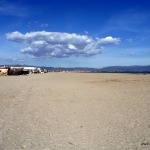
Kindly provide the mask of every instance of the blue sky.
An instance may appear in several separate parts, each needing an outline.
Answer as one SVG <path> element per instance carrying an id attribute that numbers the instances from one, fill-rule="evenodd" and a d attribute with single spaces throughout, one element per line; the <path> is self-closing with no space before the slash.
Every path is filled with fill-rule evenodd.
<path id="1" fill-rule="evenodd" d="M 59 67 L 94 67 L 99 68 L 107 66 L 126 65 L 150 65 L 150 2 L 147 0 L 140 0 L 136 1 L 132 0 L 39 0 L 0 0 L 0 21 L 1 19 L 0 28 L 0 64 L 22 64 Z"/>

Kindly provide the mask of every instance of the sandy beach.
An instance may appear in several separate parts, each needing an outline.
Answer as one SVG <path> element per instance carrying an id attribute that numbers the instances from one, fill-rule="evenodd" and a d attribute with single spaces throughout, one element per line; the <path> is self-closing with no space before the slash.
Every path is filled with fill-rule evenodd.
<path id="1" fill-rule="evenodd" d="M 33 74 L 26 76 L 4 76 L 0 77 L 0 150 L 71 150 L 146 150 L 150 150 L 150 75 L 124 74 L 72 73 L 48 73 L 44 74 Z"/>

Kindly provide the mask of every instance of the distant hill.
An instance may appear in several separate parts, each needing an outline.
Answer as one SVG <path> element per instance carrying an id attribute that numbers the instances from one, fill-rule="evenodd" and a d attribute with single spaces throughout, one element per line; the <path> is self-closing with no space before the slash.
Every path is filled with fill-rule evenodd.
<path id="1" fill-rule="evenodd" d="M 54 67 L 38 66 L 28 65 L 24 65 L 26 64 L 22 65 L 17 64 L 15 65 L 6 65 L 4 66 L 9 66 L 24 67 L 37 67 L 43 69 L 45 69 L 51 71 L 76 71 L 87 72 L 102 73 L 149 73 L 150 75 L 150 65 L 146 66 L 112 66 L 101 68 L 95 68 L 79 67 L 68 68 L 58 67 L 60 68 Z"/>
<path id="2" fill-rule="evenodd" d="M 122 73 L 126 72 L 129 73 L 150 73 L 150 65 L 146 66 L 115 66 L 105 67 L 100 69 L 101 72 L 117 72 Z"/>

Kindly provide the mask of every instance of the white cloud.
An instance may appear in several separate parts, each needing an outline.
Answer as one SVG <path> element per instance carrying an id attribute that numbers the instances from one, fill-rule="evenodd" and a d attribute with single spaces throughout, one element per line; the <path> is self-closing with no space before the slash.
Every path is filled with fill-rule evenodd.
<path id="1" fill-rule="evenodd" d="M 22 57 L 17 56 L 15 57 L 0 57 L 0 62 L 3 62 L 1 61 L 6 62 L 16 62 L 17 63 L 24 62 L 24 58 Z"/>
<path id="2" fill-rule="evenodd" d="M 125 39 L 130 43 L 134 42 L 133 41 L 133 39 L 131 38 L 127 38 L 129 39 Z"/>
<path id="3" fill-rule="evenodd" d="M 103 46 L 106 46 L 110 44 L 119 44 L 120 40 L 120 38 L 114 38 L 110 36 L 105 38 L 96 38 L 94 39 L 86 35 L 81 35 L 73 33 L 73 34 L 68 33 L 54 32 L 48 32 L 44 31 L 32 32 L 23 34 L 17 31 L 16 32 L 8 33 L 6 35 L 7 39 L 14 42 L 22 43 L 26 45 L 26 47 L 22 49 L 21 50 L 22 53 L 27 53 L 36 57 L 57 57 L 59 58 L 64 57 L 68 57 L 72 55 L 79 56 L 89 56 L 99 54 L 101 51 Z"/>
<path id="4" fill-rule="evenodd" d="M 46 22 L 45 24 L 41 24 L 41 27 L 48 27 L 48 24 Z"/>
<path id="5" fill-rule="evenodd" d="M 112 36 L 108 36 L 108 37 L 100 39 L 99 38 L 99 43 L 103 45 L 114 44 L 119 44 L 120 40 L 121 39 L 110 37 Z"/>
<path id="6" fill-rule="evenodd" d="M 6 15 L 15 16 L 22 17 L 26 15 L 26 8 L 22 6 L 17 4 L 16 2 L 16 4 L 5 1 L 0 1 L 0 14 L 2 15 Z"/>

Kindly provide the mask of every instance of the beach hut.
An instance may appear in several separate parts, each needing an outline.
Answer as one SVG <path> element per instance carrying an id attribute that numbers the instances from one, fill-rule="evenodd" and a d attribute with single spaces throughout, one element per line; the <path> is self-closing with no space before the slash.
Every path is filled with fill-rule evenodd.
<path id="1" fill-rule="evenodd" d="M 7 75 L 8 72 L 8 68 L 4 67 L 0 67 L 0 75 Z"/>

